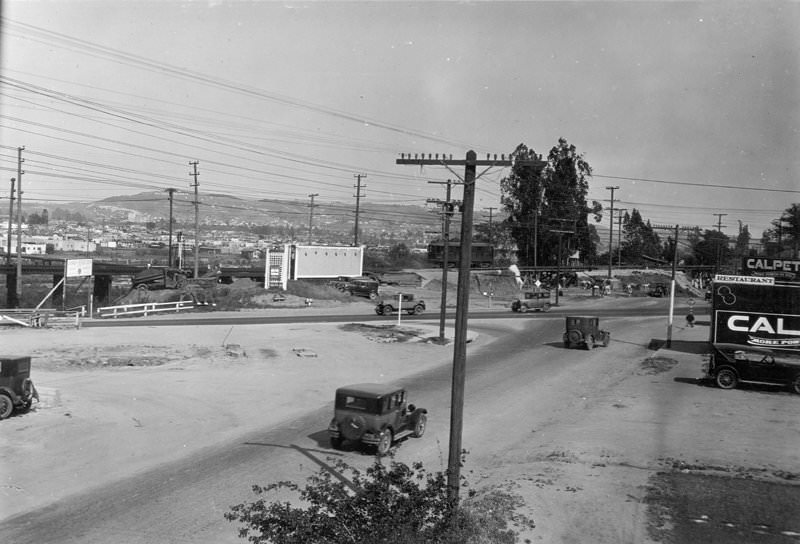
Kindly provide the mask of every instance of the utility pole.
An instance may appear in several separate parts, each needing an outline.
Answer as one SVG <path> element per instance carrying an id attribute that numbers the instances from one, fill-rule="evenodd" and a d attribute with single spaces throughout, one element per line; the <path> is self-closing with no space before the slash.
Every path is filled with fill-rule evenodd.
<path id="1" fill-rule="evenodd" d="M 199 174 L 197 167 L 199 163 L 197 160 L 189 163 L 193 167 L 193 171 L 189 175 L 194 177 L 194 182 L 189 186 L 194 188 L 195 227 L 194 268 L 194 278 L 199 278 L 199 209 L 198 190 L 199 184 L 197 178 Z"/>
<path id="2" fill-rule="evenodd" d="M 359 218 L 359 212 L 360 198 L 362 197 L 361 192 L 362 185 L 361 184 L 361 179 L 368 176 L 365 174 L 356 174 L 353 176 L 357 179 L 356 192 L 356 207 L 355 214 L 354 243 L 354 247 L 358 246 Z M 362 186 L 366 188 L 366 185 Z"/>
<path id="3" fill-rule="evenodd" d="M 443 222 L 442 231 L 443 244 L 442 267 L 442 287 L 440 307 L 440 315 L 439 338 L 440 343 L 444 345 L 445 337 L 445 327 L 448 277 L 449 259 L 449 243 L 450 219 L 454 213 L 451 201 L 451 193 L 452 179 L 445 182 L 428 182 L 438 184 L 442 183 L 446 184 L 446 198 L 444 202 L 436 200 L 427 200 L 431 202 L 441 205 L 442 209 Z"/>
<path id="4" fill-rule="evenodd" d="M 622 212 L 627 211 L 627 209 L 621 208 L 617 210 L 618 216 L 618 267 L 621 267 L 621 245 L 622 223 L 623 217 Z"/>
<path id="5" fill-rule="evenodd" d="M 309 209 L 310 207 L 309 216 L 309 235 L 308 233 L 309 238 L 308 245 L 312 245 L 312 239 L 313 219 L 314 201 L 315 197 L 320 195 L 317 193 L 309 194 L 310 200 Z"/>
<path id="6" fill-rule="evenodd" d="M 15 193 L 15 184 L 16 178 L 11 178 L 10 198 L 9 213 L 8 234 L 7 245 L 6 264 L 10 266 L 11 264 L 12 240 L 12 223 L 14 207 Z"/>
<path id="7" fill-rule="evenodd" d="M 395 163 L 399 165 L 429 165 L 444 166 L 461 179 L 450 167 L 460 165 L 465 166 L 465 173 L 462 181 L 464 186 L 460 246 L 461 250 L 458 280 L 451 401 L 450 436 L 447 478 L 449 500 L 454 503 L 458 502 L 459 496 L 465 383 L 466 371 L 466 348 L 467 326 L 470 286 L 470 275 L 474 202 L 475 198 L 475 182 L 484 172 L 476 176 L 476 166 L 487 166 L 487 170 L 494 166 L 504 167 L 511 166 L 512 162 L 502 154 L 499 160 L 496 154 L 492 160 L 488 155 L 486 160 L 478 160 L 475 151 L 469 150 L 464 160 L 454 159 L 436 155 L 406 157 L 404 153 Z"/>
<path id="8" fill-rule="evenodd" d="M 493 211 L 499 208 L 489 207 L 485 209 L 489 210 L 489 223 L 488 227 L 489 239 L 489 243 L 493 245 L 493 234 L 492 227 Z"/>
<path id="9" fill-rule="evenodd" d="M 21 167 L 24 160 L 22 157 L 22 151 L 26 148 L 18 147 L 17 192 L 17 274 L 16 285 L 17 299 L 18 305 L 21 300 L 22 292 L 22 210 L 22 176 L 24 172 Z"/>
<path id="10" fill-rule="evenodd" d="M 722 240 L 720 235 L 717 244 L 715 262 L 715 274 L 719 273 L 720 264 L 722 249 Z M 717 216 L 718 220 L 717 231 L 721 234 L 722 224 L 721 226 L 722 217 L 729 215 L 721 213 L 716 213 L 711 215 Z"/>
<path id="11" fill-rule="evenodd" d="M 558 234 L 558 245 L 557 264 L 556 287 L 555 305 L 559 306 L 559 299 L 562 253 L 562 234 L 575 234 L 575 228 L 574 223 L 571 230 L 563 229 L 563 223 L 571 220 L 559 219 L 560 224 L 558 229 L 547 229 L 551 232 Z"/>
<path id="12" fill-rule="evenodd" d="M 612 266 L 613 250 L 612 252 L 613 241 L 614 199 L 614 191 L 620 187 L 618 186 L 607 186 L 606 189 L 611 191 L 610 210 L 610 223 L 609 246 L 609 250 L 608 273 L 607 277 L 610 280 L 612 276 Z"/>
<path id="13" fill-rule="evenodd" d="M 167 266 L 170 268 L 173 267 L 173 253 L 172 249 L 173 229 L 173 196 L 176 191 L 175 187 L 166 189 L 169 195 L 169 237 L 168 258 L 168 262 Z"/>

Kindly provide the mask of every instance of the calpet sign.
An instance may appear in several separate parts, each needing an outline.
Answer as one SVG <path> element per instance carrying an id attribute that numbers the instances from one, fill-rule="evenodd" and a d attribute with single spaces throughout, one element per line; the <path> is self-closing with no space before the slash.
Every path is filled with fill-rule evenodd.
<path id="1" fill-rule="evenodd" d="M 743 344 L 780 349 L 800 350 L 800 315 L 788 314 L 771 314 L 736 311 L 718 310 L 715 314 L 715 335 L 714 342 L 721 342 Z"/>

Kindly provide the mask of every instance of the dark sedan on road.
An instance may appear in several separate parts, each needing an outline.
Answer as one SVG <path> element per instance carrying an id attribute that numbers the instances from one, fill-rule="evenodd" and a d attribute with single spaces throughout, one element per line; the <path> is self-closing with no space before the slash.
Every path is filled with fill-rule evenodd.
<path id="1" fill-rule="evenodd" d="M 705 370 L 707 377 L 713 379 L 718 387 L 725 389 L 734 389 L 741 382 L 759 383 L 783 386 L 787 386 L 794 392 L 800 395 L 800 356 L 787 352 L 763 347 L 723 343 L 715 343 Z"/>

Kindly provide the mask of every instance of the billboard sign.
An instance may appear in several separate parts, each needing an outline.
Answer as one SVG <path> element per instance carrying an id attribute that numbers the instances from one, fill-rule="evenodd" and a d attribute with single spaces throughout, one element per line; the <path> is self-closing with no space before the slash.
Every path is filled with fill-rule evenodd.
<path id="1" fill-rule="evenodd" d="M 68 259 L 66 262 L 66 270 L 65 277 L 83 277 L 92 276 L 93 273 L 92 268 L 93 259 Z"/>

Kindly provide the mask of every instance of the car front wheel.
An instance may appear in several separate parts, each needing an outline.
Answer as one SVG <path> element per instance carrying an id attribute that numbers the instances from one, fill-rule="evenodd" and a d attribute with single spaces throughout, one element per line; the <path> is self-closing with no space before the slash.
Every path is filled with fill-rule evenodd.
<path id="1" fill-rule="evenodd" d="M 549 303 L 545 303 L 543 306 L 542 310 L 545 312 L 549 311 L 551 308 L 551 304 Z"/>
<path id="2" fill-rule="evenodd" d="M 427 416 L 422 413 L 417 420 L 414 426 L 413 433 L 414 438 L 420 438 L 424 433 L 426 428 Z"/>
<path id="3" fill-rule="evenodd" d="M 390 306 L 384 306 L 383 309 L 383 314 L 384 316 L 388 316 L 392 314 L 393 310 L 394 309 Z"/>
<path id="4" fill-rule="evenodd" d="M 738 383 L 738 378 L 736 374 L 733 370 L 726 368 L 719 370 L 716 376 L 716 383 L 719 388 L 724 389 L 735 389 Z"/>
<path id="5" fill-rule="evenodd" d="M 0 393 L 0 420 L 5 419 L 10 416 L 13 411 L 14 406 L 11 397 L 4 393 Z"/>
<path id="6" fill-rule="evenodd" d="M 794 379 L 792 382 L 791 387 L 792 391 L 797 394 L 800 394 L 800 374 L 798 374 Z"/>
<path id="7" fill-rule="evenodd" d="M 392 440 L 392 435 L 391 431 L 387 429 L 381 432 L 378 443 L 376 446 L 376 451 L 379 456 L 384 456 L 388 454 L 391 448 Z"/>
<path id="8" fill-rule="evenodd" d="M 413 312 L 415 315 L 419 315 L 423 313 L 424 309 L 422 305 L 416 305 L 413 310 Z"/>

